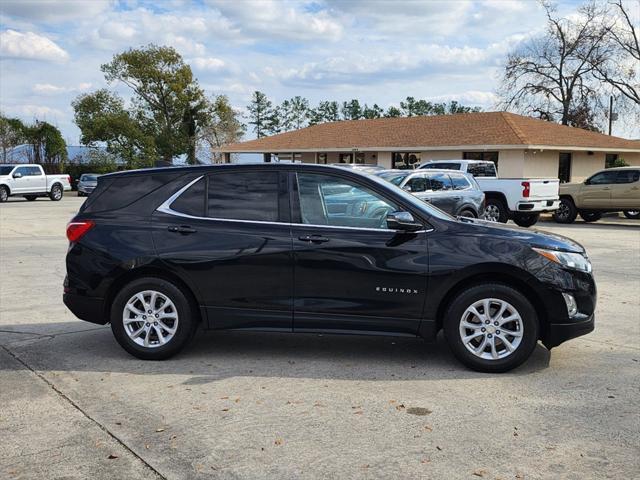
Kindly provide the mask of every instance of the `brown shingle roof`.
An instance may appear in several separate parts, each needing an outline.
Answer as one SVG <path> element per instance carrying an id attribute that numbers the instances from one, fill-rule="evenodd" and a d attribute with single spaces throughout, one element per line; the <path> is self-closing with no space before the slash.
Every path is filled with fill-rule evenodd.
<path id="1" fill-rule="evenodd" d="M 611 136 L 505 112 L 482 112 L 450 115 L 372 119 L 326 123 L 254 140 L 227 145 L 219 149 L 225 152 L 277 152 L 309 150 L 399 148 L 426 147 L 487 146 L 553 146 L 619 150 L 624 149 L 640 150 L 640 142 Z"/>

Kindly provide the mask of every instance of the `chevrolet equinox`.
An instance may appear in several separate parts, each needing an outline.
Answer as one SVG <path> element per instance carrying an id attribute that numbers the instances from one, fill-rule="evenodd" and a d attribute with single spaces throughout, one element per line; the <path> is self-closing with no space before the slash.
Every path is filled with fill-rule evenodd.
<path id="1" fill-rule="evenodd" d="M 498 373 L 518 366 L 528 358 L 539 340 L 548 348 L 593 331 L 596 288 L 584 247 L 564 237 L 465 218 L 454 218 L 384 180 L 355 171 L 328 166 L 292 164 L 228 165 L 137 170 L 101 176 L 95 189 L 68 226 L 67 275 L 64 286 L 64 302 L 77 317 L 90 322 L 110 325 L 116 339 L 127 352 L 141 359 L 164 360 L 181 350 L 200 326 L 206 329 L 233 329 L 291 332 L 352 333 L 418 336 L 432 341 L 441 329 L 454 355 L 471 369 Z"/>

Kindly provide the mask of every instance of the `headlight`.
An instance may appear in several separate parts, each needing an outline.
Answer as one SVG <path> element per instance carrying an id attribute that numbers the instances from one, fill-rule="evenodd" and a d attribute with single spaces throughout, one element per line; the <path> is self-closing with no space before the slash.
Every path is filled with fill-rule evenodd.
<path id="1" fill-rule="evenodd" d="M 590 262 L 586 255 L 579 253 L 575 253 L 563 252 L 538 248 L 531 248 L 536 252 L 551 261 L 559 264 L 565 267 L 589 273 L 593 270 Z"/>

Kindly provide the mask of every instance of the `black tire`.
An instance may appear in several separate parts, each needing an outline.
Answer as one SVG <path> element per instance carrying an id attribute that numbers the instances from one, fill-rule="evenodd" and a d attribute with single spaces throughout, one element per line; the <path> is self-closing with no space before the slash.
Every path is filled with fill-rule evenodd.
<path id="1" fill-rule="evenodd" d="M 37 198 L 37 196 L 35 195 L 27 195 L 23 197 L 28 201 L 35 201 Z"/>
<path id="2" fill-rule="evenodd" d="M 506 372 L 520 365 L 528 359 L 536 346 L 539 334 L 539 324 L 535 309 L 529 301 L 521 292 L 506 285 L 498 283 L 488 283 L 467 288 L 458 294 L 451 302 L 446 311 L 443 323 L 444 334 L 451 349 L 456 357 L 466 366 L 477 371 L 492 373 Z M 468 320 L 466 310 L 475 303 L 484 299 L 495 299 L 506 302 L 514 308 L 520 316 L 523 333 L 518 344 L 513 351 L 498 359 L 485 359 L 471 352 L 463 342 L 460 327 L 463 318 Z M 498 336 L 496 327 L 491 323 L 484 328 L 493 329 L 494 333 L 479 333 L 483 339 L 477 337 L 471 341 L 480 343 L 491 335 L 496 335 L 493 341 L 498 344 L 495 349 L 506 353 L 506 345 Z M 498 308 L 491 306 L 488 313 L 497 317 L 497 312 L 491 308 Z M 489 352 L 481 352 L 491 356 L 491 346 L 487 345 Z M 515 328 L 512 323 L 507 322 L 508 328 Z M 515 344 L 515 337 L 510 340 Z M 484 325 L 479 321 L 478 326 Z M 481 344 L 476 346 L 481 349 Z"/>
<path id="3" fill-rule="evenodd" d="M 477 216 L 475 212 L 470 209 L 463 209 L 459 214 L 460 217 L 471 218 L 477 218 Z"/>
<path id="4" fill-rule="evenodd" d="M 560 199 L 560 203 L 559 208 L 555 211 L 553 215 L 553 219 L 558 223 L 567 224 L 573 223 L 577 216 L 577 210 L 574 203 L 570 198 L 565 197 Z"/>
<path id="5" fill-rule="evenodd" d="M 78 198 L 79 197 L 83 197 L 84 195 L 85 194 L 79 191 L 77 193 Z"/>
<path id="6" fill-rule="evenodd" d="M 629 219 L 640 219 L 640 210 L 629 210 L 623 212 L 624 216 Z"/>
<path id="7" fill-rule="evenodd" d="M 523 214 L 519 213 L 514 215 L 513 220 L 518 226 L 527 228 L 537 223 L 541 214 Z"/>
<path id="8" fill-rule="evenodd" d="M 586 222 L 594 222 L 599 220 L 603 217 L 601 212 L 596 212 L 580 211 L 579 213 L 581 218 Z"/>
<path id="9" fill-rule="evenodd" d="M 188 295 L 172 283 L 164 279 L 145 277 L 133 281 L 125 286 L 116 296 L 112 304 L 110 318 L 112 331 L 117 341 L 127 352 L 136 357 L 145 360 L 163 360 L 169 358 L 182 350 L 192 337 L 196 330 L 199 318 L 197 308 L 190 299 Z M 127 304 L 136 294 L 150 290 L 158 292 L 171 300 L 177 313 L 178 323 L 174 335 L 164 345 L 147 347 L 139 344 L 129 336 L 125 327 L 123 318 Z M 139 321 L 133 324 L 132 328 L 145 327 L 152 332 L 148 335 L 151 341 L 158 341 L 158 335 L 152 322 Z M 161 330 L 165 333 L 169 332 Z"/>
<path id="10" fill-rule="evenodd" d="M 49 198 L 53 201 L 59 201 L 62 199 L 63 195 L 63 190 L 62 186 L 58 184 L 54 184 L 51 189 L 51 190 L 49 194 Z"/>
<path id="11" fill-rule="evenodd" d="M 502 223 L 506 223 L 509 218 L 509 212 L 506 205 L 501 199 L 497 198 L 490 198 L 486 200 L 484 213 L 483 218 L 486 220 Z"/>
<path id="12" fill-rule="evenodd" d="M 9 197 L 9 189 L 5 186 L 0 186 L 0 203 L 3 203 L 7 201 Z"/>

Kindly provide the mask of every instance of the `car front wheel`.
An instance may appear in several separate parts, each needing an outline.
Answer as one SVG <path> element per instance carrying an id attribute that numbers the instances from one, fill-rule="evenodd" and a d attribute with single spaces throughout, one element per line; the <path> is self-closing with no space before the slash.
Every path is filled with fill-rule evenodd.
<path id="1" fill-rule="evenodd" d="M 9 196 L 9 190 L 4 186 L 0 186 L 0 203 L 6 202 L 8 200 Z"/>
<path id="2" fill-rule="evenodd" d="M 192 337 L 197 324 L 197 309 L 181 289 L 168 281 L 156 278 L 141 278 L 130 283 L 117 294 L 111 307 L 111 329 L 118 343 L 129 353 L 143 360 L 161 360 L 171 357 L 180 351 Z"/>
<path id="3" fill-rule="evenodd" d="M 538 318 L 532 305 L 522 293 L 504 284 L 483 284 L 467 289 L 454 298 L 446 312 L 443 325 L 446 339 L 455 356 L 465 365 L 474 370 L 491 373 L 506 372 L 520 365 L 529 358 L 538 341 Z"/>

